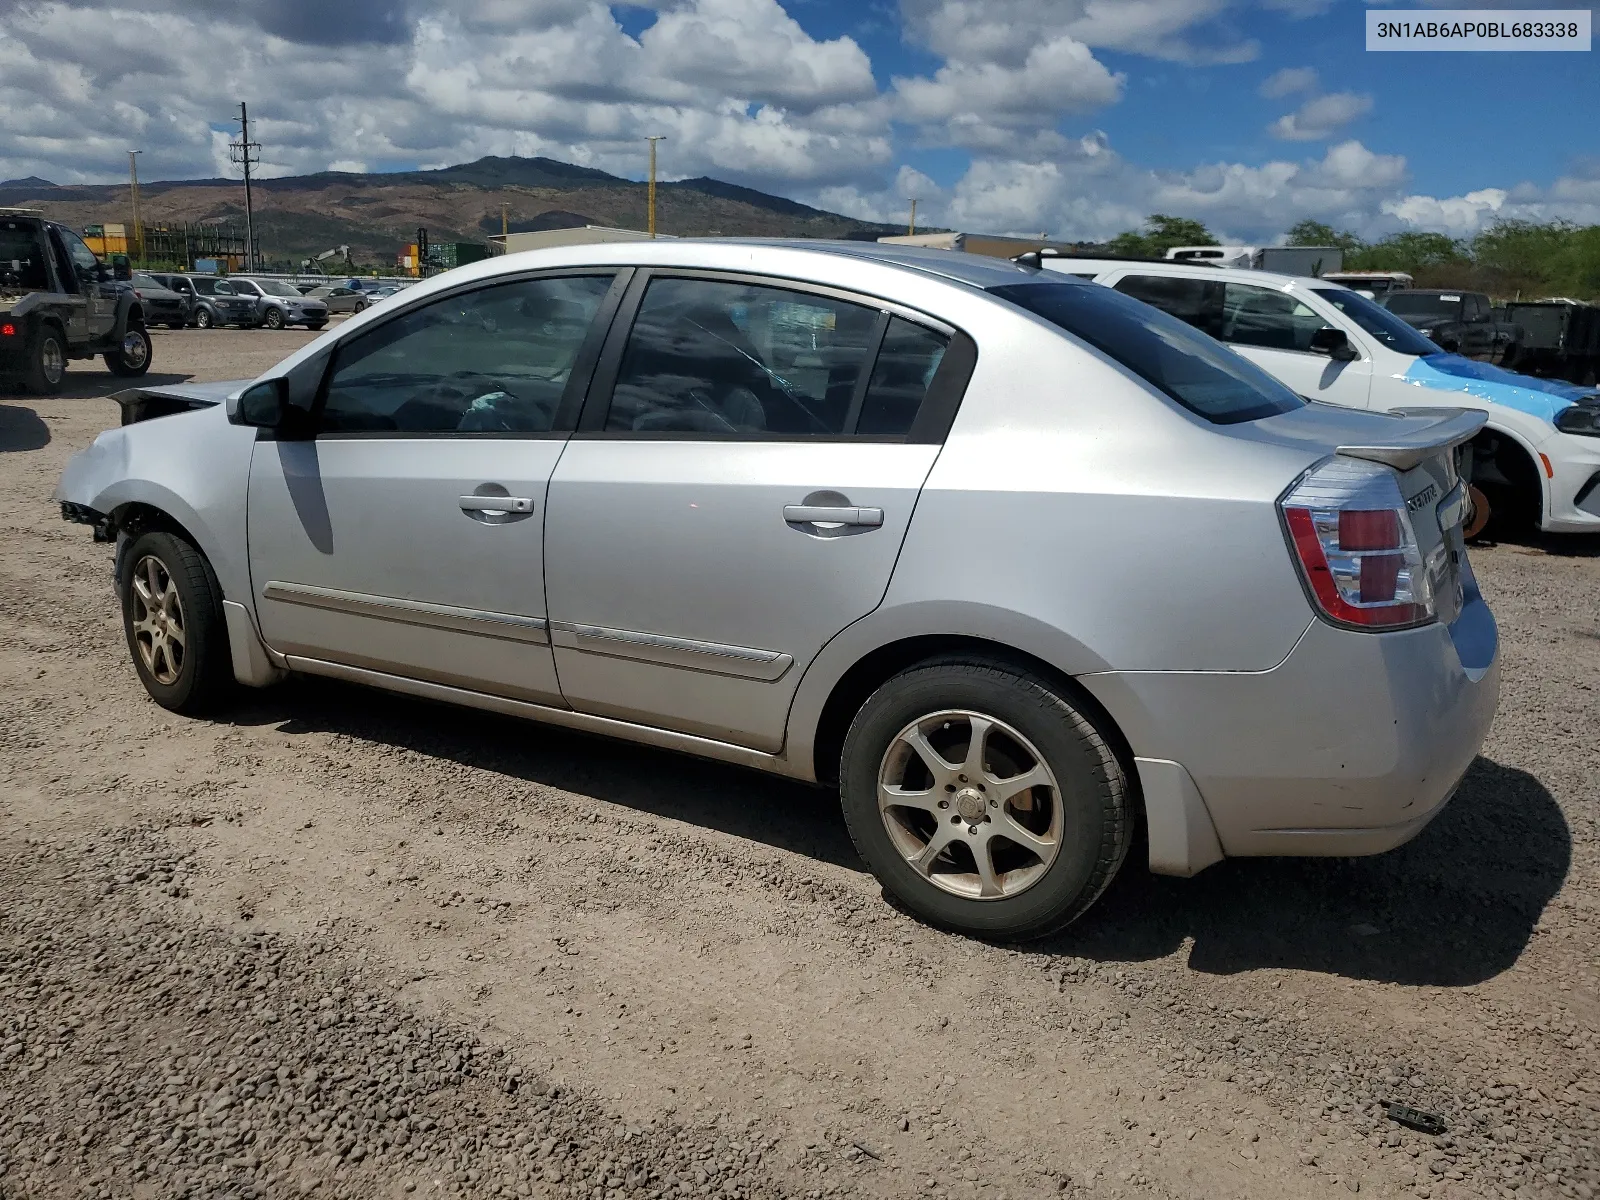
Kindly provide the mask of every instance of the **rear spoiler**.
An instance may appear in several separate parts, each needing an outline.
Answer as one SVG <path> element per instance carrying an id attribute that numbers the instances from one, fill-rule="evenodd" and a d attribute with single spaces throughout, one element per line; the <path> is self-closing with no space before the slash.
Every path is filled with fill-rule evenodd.
<path id="1" fill-rule="evenodd" d="M 1430 457 L 1448 452 L 1470 441 L 1486 424 L 1488 415 L 1478 409 L 1392 409 L 1390 415 L 1406 419 L 1408 427 L 1379 442 L 1338 446 L 1337 454 L 1389 465 L 1400 470 L 1410 470 Z"/>

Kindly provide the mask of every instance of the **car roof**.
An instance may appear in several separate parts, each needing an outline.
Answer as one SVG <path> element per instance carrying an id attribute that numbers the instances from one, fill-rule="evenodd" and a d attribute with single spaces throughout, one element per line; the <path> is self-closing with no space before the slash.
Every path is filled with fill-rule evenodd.
<path id="1" fill-rule="evenodd" d="M 1234 280 L 1272 287 L 1307 287 L 1313 284 L 1341 288 L 1345 286 L 1332 280 L 1306 276 L 1296 276 L 1245 268 L 1194 264 L 1168 260 L 1157 261 L 1114 258 L 1095 259 L 1062 256 L 1044 258 L 1045 268 L 1063 273 L 1080 269 L 1091 270 L 1097 274 L 1121 267 L 1133 268 L 1137 273 L 1216 280 Z"/>

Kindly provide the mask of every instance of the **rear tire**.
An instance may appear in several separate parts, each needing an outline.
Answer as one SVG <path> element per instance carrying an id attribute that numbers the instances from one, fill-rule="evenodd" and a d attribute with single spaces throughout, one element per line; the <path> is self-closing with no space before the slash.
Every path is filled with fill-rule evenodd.
<path id="1" fill-rule="evenodd" d="M 65 382 L 67 361 L 64 337 L 58 328 L 52 325 L 45 325 L 40 329 L 30 356 L 25 381 L 29 391 L 39 395 L 53 395 L 59 393 Z"/>
<path id="2" fill-rule="evenodd" d="M 153 356 L 152 344 L 147 330 L 142 326 L 130 325 L 125 332 L 120 346 L 102 356 L 106 366 L 115 375 L 123 377 L 135 377 L 144 375 L 149 369 Z"/>
<path id="3" fill-rule="evenodd" d="M 882 885 L 920 918 L 941 928 L 985 939 L 1022 940 L 1043 937 L 1069 924 L 1089 908 L 1111 882 L 1126 854 L 1133 830 L 1128 782 L 1104 735 L 1048 681 L 1025 670 L 979 659 L 946 659 L 914 666 L 887 681 L 861 706 L 847 735 L 839 765 L 844 816 L 856 847 Z"/>
<path id="4" fill-rule="evenodd" d="M 231 659 L 221 601 L 222 591 L 208 562 L 189 542 L 171 533 L 156 531 L 136 536 L 124 559 L 127 565 L 120 587 L 126 640 L 140 681 L 157 704 L 184 715 L 196 716 L 217 710 L 232 689 Z"/>

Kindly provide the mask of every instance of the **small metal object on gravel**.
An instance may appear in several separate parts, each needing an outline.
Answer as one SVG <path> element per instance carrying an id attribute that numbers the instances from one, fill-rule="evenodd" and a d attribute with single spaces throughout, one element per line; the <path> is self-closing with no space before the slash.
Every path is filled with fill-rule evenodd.
<path id="1" fill-rule="evenodd" d="M 1389 1118 L 1399 1124 L 1429 1135 L 1435 1136 L 1445 1133 L 1448 1127 L 1444 1119 L 1439 1115 L 1389 1101 L 1382 1101 Z"/>
<path id="2" fill-rule="evenodd" d="M 883 1157 L 880 1153 L 861 1141 L 856 1141 L 852 1143 L 855 1148 L 874 1160 L 878 1161 L 882 1161 Z"/>

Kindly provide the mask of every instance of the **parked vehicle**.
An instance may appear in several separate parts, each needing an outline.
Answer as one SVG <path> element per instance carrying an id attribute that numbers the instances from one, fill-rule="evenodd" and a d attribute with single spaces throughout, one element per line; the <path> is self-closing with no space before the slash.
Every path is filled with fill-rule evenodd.
<path id="1" fill-rule="evenodd" d="M 205 275 L 170 276 L 173 290 L 191 289 L 194 294 L 193 320 L 197 327 L 233 326 L 248 327 L 256 324 L 256 301 L 254 297 L 240 295 L 229 281 Z"/>
<path id="2" fill-rule="evenodd" d="M 1272 247 L 1238 246 L 1190 246 L 1169 248 L 1164 257 L 1171 261 L 1223 267 L 1271 271 L 1288 274 L 1318 277 L 1342 270 L 1343 251 L 1337 247 L 1276 246 Z"/>
<path id="3" fill-rule="evenodd" d="M 1445 409 L 1403 418 L 1314 406 L 1186 324 L 1116 292 L 996 260 L 858 243 L 706 242 L 585 244 L 497 258 L 425 282 L 301 348 L 255 382 L 124 392 L 125 421 L 67 464 L 58 492 L 65 516 L 117 541 L 116 572 L 133 666 L 154 699 L 181 714 L 213 710 L 231 681 L 265 686 L 290 671 L 332 677 L 663 746 L 838 787 L 855 844 L 886 888 L 929 922 L 989 938 L 1037 937 L 1083 913 L 1116 873 L 1141 823 L 1154 871 L 1189 875 L 1226 855 L 1373 854 L 1408 841 L 1439 811 L 1478 752 L 1497 704 L 1497 633 L 1464 551 L 1457 449 L 1483 427 L 1483 414 Z"/>
<path id="4" fill-rule="evenodd" d="M 323 301 L 330 313 L 358 313 L 364 311 L 369 302 L 367 295 L 343 286 L 320 286 L 307 293 L 309 298 Z"/>
<path id="5" fill-rule="evenodd" d="M 142 302 L 126 281 L 131 275 L 123 262 L 111 268 L 100 261 L 75 232 L 30 210 L 0 209 L 0 380 L 16 380 L 38 394 L 55 394 L 64 384 L 68 360 L 101 356 L 110 372 L 126 377 L 145 374 L 153 357 Z"/>
<path id="6" fill-rule="evenodd" d="M 1378 302 L 1448 352 L 1483 361 L 1509 365 L 1518 359 L 1523 334 L 1517 323 L 1497 319 L 1491 300 L 1486 294 L 1444 289 L 1407 289 L 1389 291 Z"/>
<path id="7" fill-rule="evenodd" d="M 1043 258 L 1044 268 L 1087 277 L 1175 315 L 1223 342 L 1307 399 L 1383 411 L 1468 407 L 1484 412 L 1488 422 L 1472 443 L 1470 472 L 1480 524 L 1492 509 L 1503 527 L 1535 526 L 1550 532 L 1600 531 L 1600 396 L 1576 387 L 1534 378 L 1446 352 L 1396 315 L 1358 292 L 1321 280 L 1228 269 L 1110 259 Z"/>
<path id="8" fill-rule="evenodd" d="M 1414 276 L 1404 272 L 1364 271 L 1325 272 L 1320 278 L 1330 282 L 1338 283 L 1376 299 L 1393 291 L 1413 288 Z"/>
<path id="9" fill-rule="evenodd" d="M 169 329 L 181 329 L 187 327 L 191 318 L 191 302 L 189 298 L 166 285 L 162 280 L 146 272 L 133 272 L 130 283 L 143 306 L 147 325 L 163 325 Z"/>
<path id="10" fill-rule="evenodd" d="M 1505 319 L 1516 322 L 1524 330 L 1517 361 L 1519 369 L 1542 376 L 1560 378 L 1587 387 L 1595 387 L 1600 369 L 1600 307 L 1567 299 L 1510 302 L 1505 307 Z"/>
<path id="11" fill-rule="evenodd" d="M 314 331 L 323 328 L 328 321 L 329 309 L 323 302 L 303 296 L 291 285 L 283 281 L 235 275 L 228 280 L 235 292 L 252 300 L 254 304 L 256 324 L 271 329 L 279 329 L 298 324 Z"/>

